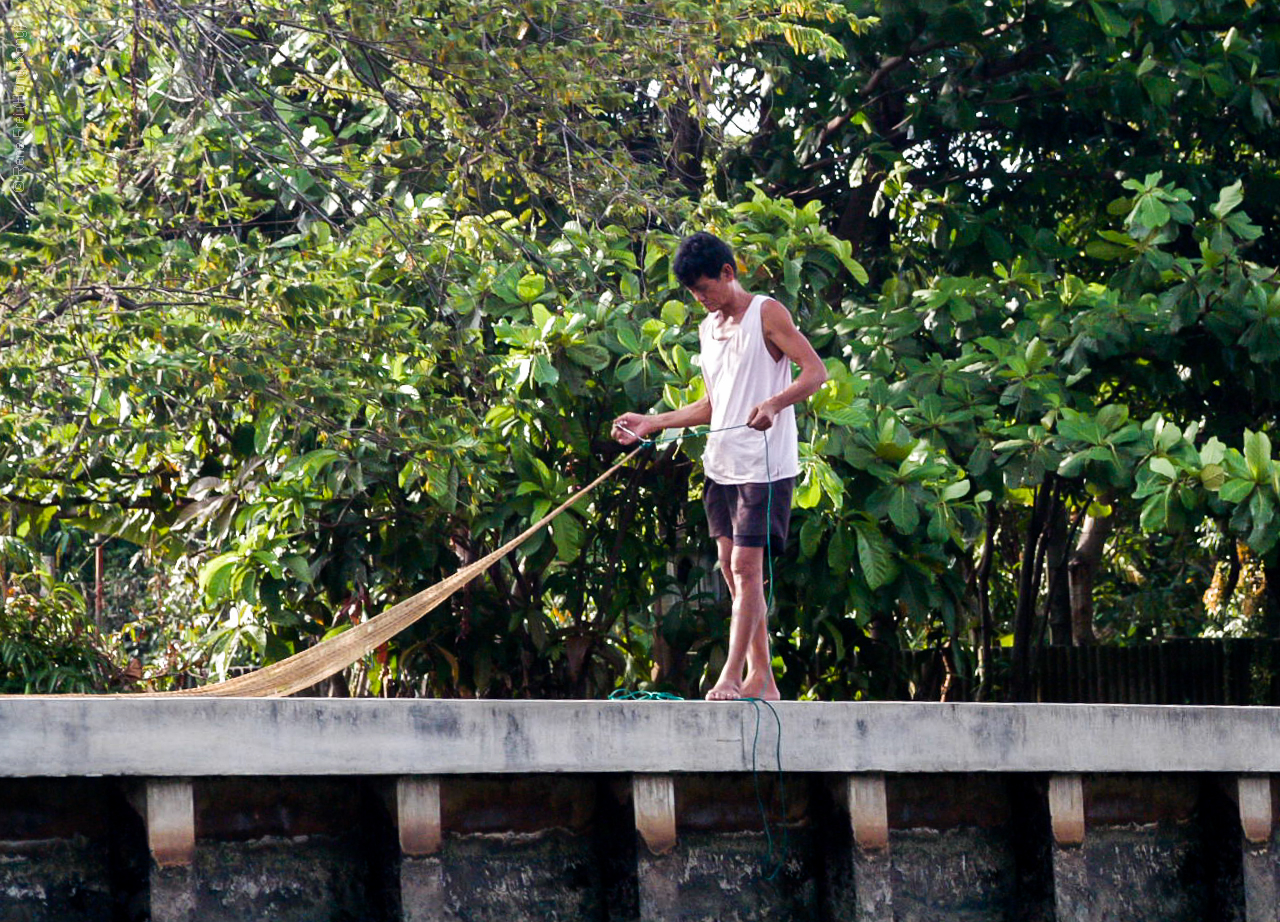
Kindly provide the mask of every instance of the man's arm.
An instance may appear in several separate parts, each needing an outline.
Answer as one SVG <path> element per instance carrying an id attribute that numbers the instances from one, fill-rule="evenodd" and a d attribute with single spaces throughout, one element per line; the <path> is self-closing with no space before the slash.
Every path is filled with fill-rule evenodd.
<path id="1" fill-rule="evenodd" d="M 611 436 L 624 445 L 634 444 L 639 439 L 647 438 L 651 433 L 670 428 L 681 428 L 709 424 L 711 420 L 711 401 L 705 396 L 699 400 L 678 409 L 658 414 L 625 413 L 614 420 Z"/>
<path id="2" fill-rule="evenodd" d="M 763 329 L 767 344 L 799 366 L 800 373 L 787 388 L 755 407 L 749 416 L 747 424 L 756 430 L 766 430 L 772 426 L 774 416 L 783 409 L 806 399 L 818 390 L 828 377 L 824 364 L 808 340 L 795 325 L 790 314 L 784 306 L 776 300 L 768 299 L 762 304 L 761 311 Z"/>

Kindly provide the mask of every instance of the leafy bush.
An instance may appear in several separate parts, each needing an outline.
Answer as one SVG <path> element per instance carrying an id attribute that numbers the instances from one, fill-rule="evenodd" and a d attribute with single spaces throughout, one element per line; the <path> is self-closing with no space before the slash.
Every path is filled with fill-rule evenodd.
<path id="1" fill-rule="evenodd" d="M 38 574 L 29 574 L 9 586 L 7 597 L 0 604 L 0 694 L 102 692 L 120 677 L 120 670 L 110 643 L 101 636 L 86 613 L 85 599 L 70 586 L 43 578 Z"/>

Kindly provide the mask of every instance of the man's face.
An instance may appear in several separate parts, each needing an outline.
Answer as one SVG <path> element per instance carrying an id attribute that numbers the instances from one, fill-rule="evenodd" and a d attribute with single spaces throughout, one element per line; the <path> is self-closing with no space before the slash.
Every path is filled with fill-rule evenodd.
<path id="1" fill-rule="evenodd" d="M 689 286 L 689 290 L 696 300 L 709 312 L 718 312 L 731 305 L 735 292 L 735 274 L 731 266 L 725 265 L 722 269 L 720 275 L 715 277 L 701 277 Z"/>

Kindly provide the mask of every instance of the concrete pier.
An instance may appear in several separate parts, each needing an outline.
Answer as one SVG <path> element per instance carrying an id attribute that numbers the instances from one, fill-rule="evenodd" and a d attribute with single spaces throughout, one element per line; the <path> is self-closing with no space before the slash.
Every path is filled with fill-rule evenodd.
<path id="1" fill-rule="evenodd" d="M 0 921 L 310 922 L 325 918 L 397 922 L 485 920 L 850 920 L 888 922 L 1279 920 L 1280 853 L 1275 834 L 1273 778 L 1280 775 L 1280 712 L 1266 708 L 783 702 L 763 721 L 752 703 L 284 699 L 0 698 Z"/>

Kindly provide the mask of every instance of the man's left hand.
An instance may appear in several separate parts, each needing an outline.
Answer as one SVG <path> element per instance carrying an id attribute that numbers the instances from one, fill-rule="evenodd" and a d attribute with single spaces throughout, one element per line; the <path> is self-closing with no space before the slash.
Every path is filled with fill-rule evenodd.
<path id="1" fill-rule="evenodd" d="M 747 426 L 758 431 L 763 431 L 772 427 L 776 411 L 768 400 L 754 407 L 747 419 Z"/>

